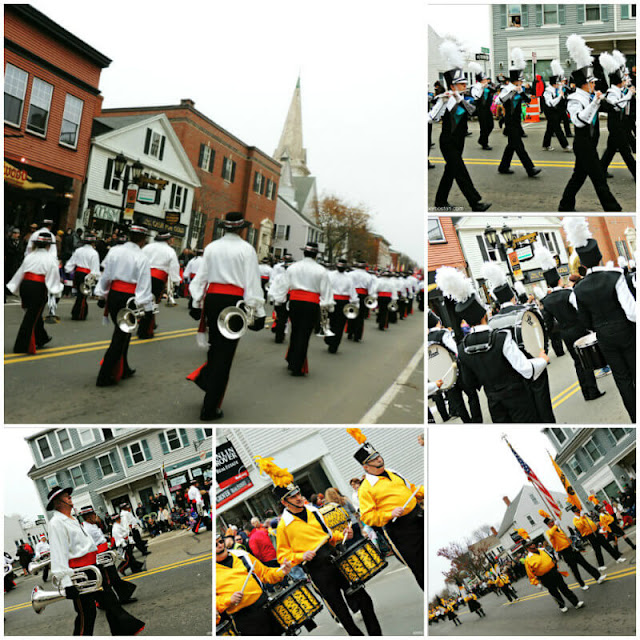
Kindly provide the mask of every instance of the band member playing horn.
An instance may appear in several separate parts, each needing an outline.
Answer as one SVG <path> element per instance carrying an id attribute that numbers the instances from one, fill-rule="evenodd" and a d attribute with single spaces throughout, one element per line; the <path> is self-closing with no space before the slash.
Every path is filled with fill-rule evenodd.
<path id="1" fill-rule="evenodd" d="M 33 561 L 36 563 L 42 561 L 42 557 L 50 554 L 50 546 L 46 539 L 45 534 L 41 534 L 37 543 L 34 550 L 35 555 Z M 46 582 L 48 578 L 50 566 L 50 563 L 44 566 L 43 573 L 43 581 Z"/>
<path id="2" fill-rule="evenodd" d="M 280 564 L 289 561 L 294 566 L 300 565 L 310 578 L 315 590 L 319 593 L 330 611 L 349 635 L 364 635 L 354 622 L 349 609 L 361 612 L 368 634 L 379 636 L 382 632 L 374 609 L 372 600 L 364 587 L 352 592 L 349 589 L 350 584 L 332 561 L 335 556 L 334 546 L 353 538 L 353 530 L 348 528 L 345 534 L 331 531 L 317 507 L 306 504 L 298 486 L 294 484 L 293 476 L 285 469 L 281 469 L 273 462 L 273 458 L 256 457 L 260 471 L 268 474 L 274 483 L 273 494 L 285 509 L 276 529 L 277 545 L 277 557 Z"/>
<path id="3" fill-rule="evenodd" d="M 336 270 L 329 272 L 329 275 L 333 291 L 334 309 L 329 315 L 330 329 L 335 335 L 323 338 L 327 345 L 329 353 L 337 353 L 345 328 L 347 321 L 344 312 L 346 304 L 356 305 L 358 315 L 360 302 L 359 297 L 349 273 L 346 272 L 347 262 L 343 257 L 336 261 Z"/>
<path id="4" fill-rule="evenodd" d="M 377 323 L 380 331 L 384 331 L 389 326 L 389 306 L 392 301 L 397 304 L 398 295 L 394 280 L 389 270 L 384 270 L 376 280 L 371 291 L 371 295 L 377 302 L 378 309 L 377 314 Z"/>
<path id="5" fill-rule="evenodd" d="M 288 292 L 291 324 L 291 334 L 289 348 L 286 358 L 291 376 L 303 376 L 309 372 L 307 356 L 309 340 L 316 324 L 319 312 L 324 309 L 329 313 L 334 310 L 333 292 L 328 271 L 316 262 L 319 246 L 314 242 L 309 242 L 303 249 L 303 259 L 291 265 L 286 271 L 283 278 L 279 279 L 271 285 L 270 292 L 275 299 L 283 299 Z"/>
<path id="6" fill-rule="evenodd" d="M 190 287 L 196 318 L 201 307 L 201 312 L 199 333 L 203 334 L 206 325 L 209 329 L 207 362 L 189 375 L 188 379 L 193 381 L 206 393 L 199 419 L 207 421 L 220 419 L 224 416 L 221 407 L 228 382 L 232 363 L 239 340 L 223 336 L 218 327 L 218 317 L 224 309 L 243 301 L 253 316 L 253 322 L 247 322 L 249 330 L 258 331 L 264 328 L 265 319 L 264 300 L 261 287 L 257 256 L 254 248 L 240 237 L 242 230 L 250 225 L 240 212 L 228 212 L 222 224 L 226 231 L 223 237 L 210 243 L 205 249 L 202 263 Z"/>
<path id="7" fill-rule="evenodd" d="M 279 568 L 267 567 L 251 554 L 241 550 L 227 550 L 222 535 L 216 534 L 216 611 L 220 616 L 231 618 L 239 634 L 250 636 L 281 636 L 284 630 L 265 606 L 268 600 L 263 583 L 274 584 L 281 582 L 289 573 L 292 567 L 291 562 L 285 560 Z"/>
<path id="8" fill-rule="evenodd" d="M 142 251 L 147 235 L 147 228 L 133 224 L 129 229 L 129 240 L 110 249 L 103 263 L 104 270 L 94 292 L 95 297 L 99 297 L 98 306 L 105 309 L 105 316 L 110 316 L 114 324 L 114 329 L 110 345 L 102 361 L 96 383 L 98 387 L 116 385 L 120 380 L 132 377 L 136 371 L 129 366 L 127 357 L 131 334 L 122 330 L 118 325 L 118 312 L 126 306 L 131 297 L 135 298 L 136 308 L 151 311 L 153 307 L 153 296 L 151 288 L 151 277 L 149 260 Z"/>
<path id="9" fill-rule="evenodd" d="M 380 453 L 367 441 L 363 433 L 358 429 L 347 429 L 348 433 L 361 445 L 354 455 L 365 471 L 365 478 L 358 491 L 360 517 L 365 524 L 381 529 L 397 557 L 411 570 L 420 588 L 424 591 L 424 511 L 419 505 L 424 501 L 424 487 L 417 487 L 392 470 L 385 467 L 385 463 Z"/>
<path id="10" fill-rule="evenodd" d="M 132 512 L 130 503 L 122 503 L 120 506 L 120 514 L 122 519 L 122 523 L 129 529 L 132 538 L 136 547 L 141 553 L 144 556 L 148 555 L 152 552 L 148 551 L 146 542 L 142 540 L 140 530 L 141 524 L 137 517 Z"/>
<path id="11" fill-rule="evenodd" d="M 355 264 L 355 268 L 348 274 L 351 279 L 359 300 L 359 311 L 357 317 L 349 321 L 348 326 L 348 339 L 358 342 L 362 339 L 363 335 L 365 318 L 367 317 L 368 311 L 364 303 L 365 298 L 369 295 L 375 282 L 376 278 L 366 270 L 366 262 L 359 260 Z"/>
<path id="12" fill-rule="evenodd" d="M 82 285 L 87 277 L 91 275 L 91 277 L 95 282 L 100 276 L 100 262 L 99 255 L 95 248 L 96 242 L 96 236 L 90 234 L 86 234 L 82 244 L 73 253 L 64 266 L 64 270 L 69 273 L 74 272 L 73 285 L 76 290 L 76 300 L 72 309 L 71 316 L 72 320 L 86 320 L 88 313 L 87 293 L 83 291 Z"/>
<path id="13" fill-rule="evenodd" d="M 21 265 L 6 286 L 9 291 L 14 294 L 19 290 L 23 309 L 25 313 L 14 344 L 14 353 L 24 353 L 35 354 L 37 348 L 42 348 L 52 339 L 45 330 L 42 315 L 49 296 L 60 297 L 63 290 L 57 258 L 51 255 L 48 248 L 53 245 L 55 251 L 55 242 L 52 233 L 46 232 L 40 232 L 33 244 L 33 250 L 27 254 Z"/>
<path id="14" fill-rule="evenodd" d="M 600 531 L 599 526 L 586 513 L 582 513 L 575 505 L 570 508 L 574 513 L 573 524 L 576 529 L 584 540 L 590 543 L 594 550 L 600 571 L 606 569 L 602 552 L 602 548 L 618 563 L 623 563 L 626 559 L 621 555 L 619 551 L 612 547 Z"/>
<path id="15" fill-rule="evenodd" d="M 283 258 L 283 262 L 278 264 L 273 268 L 270 282 L 269 297 L 273 303 L 276 317 L 271 331 L 275 334 L 275 343 L 279 344 L 284 342 L 286 329 L 289 318 L 288 299 L 288 290 L 283 286 L 281 287 L 276 284 L 280 279 L 285 278 L 285 272 L 287 268 L 293 264 L 293 255 L 286 253 Z M 279 296 L 277 300 L 273 295 L 273 291 L 279 291 Z"/>
<path id="16" fill-rule="evenodd" d="M 180 267 L 177 255 L 171 245 L 172 241 L 171 233 L 158 233 L 153 242 L 145 245 L 142 250 L 144 255 L 148 258 L 151 270 L 151 287 L 156 303 L 160 302 L 168 282 L 172 287 L 180 283 Z M 138 339 L 153 339 L 156 324 L 155 315 L 151 311 L 147 311 L 138 326 Z"/>
<path id="17" fill-rule="evenodd" d="M 112 535 L 114 539 L 116 548 L 118 549 L 123 560 L 118 567 L 119 572 L 124 575 L 127 568 L 131 568 L 131 574 L 142 573 L 144 565 L 135 559 L 131 542 L 132 538 L 130 534 L 128 526 L 122 523 L 120 513 L 117 513 L 112 516 Z"/>

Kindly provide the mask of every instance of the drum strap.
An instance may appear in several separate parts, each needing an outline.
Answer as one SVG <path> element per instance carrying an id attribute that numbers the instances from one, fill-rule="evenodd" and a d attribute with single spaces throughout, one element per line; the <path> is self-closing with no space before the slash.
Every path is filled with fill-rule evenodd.
<path id="1" fill-rule="evenodd" d="M 328 535 L 332 536 L 333 535 L 331 531 L 326 524 L 320 514 L 316 511 L 312 511 L 313 515 L 315 516 L 324 532 Z"/>
<path id="2" fill-rule="evenodd" d="M 246 557 L 242 556 L 243 555 L 239 555 L 235 557 L 237 557 L 241 560 L 246 569 L 248 574 L 251 570 L 251 565 Z M 264 590 L 263 584 L 257 576 L 255 572 L 255 570 L 252 575 L 252 579 L 253 577 L 262 590 Z"/>

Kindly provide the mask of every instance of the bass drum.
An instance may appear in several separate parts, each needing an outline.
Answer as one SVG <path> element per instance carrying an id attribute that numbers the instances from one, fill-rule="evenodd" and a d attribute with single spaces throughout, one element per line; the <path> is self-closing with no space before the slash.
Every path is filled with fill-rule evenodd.
<path id="1" fill-rule="evenodd" d="M 489 327 L 494 330 L 507 329 L 511 332 L 512 336 L 518 347 L 525 350 L 532 356 L 537 356 L 540 350 L 544 348 L 544 332 L 542 320 L 538 312 L 530 308 L 526 309 L 517 309 L 511 312 L 498 314 L 492 317 L 488 323 Z"/>
<path id="2" fill-rule="evenodd" d="M 452 388 L 456 383 L 458 376 L 458 369 L 456 357 L 445 347 L 441 344 L 436 342 L 428 342 L 428 379 L 430 383 L 442 379 L 444 384 L 440 387 L 440 391 L 446 391 Z"/>

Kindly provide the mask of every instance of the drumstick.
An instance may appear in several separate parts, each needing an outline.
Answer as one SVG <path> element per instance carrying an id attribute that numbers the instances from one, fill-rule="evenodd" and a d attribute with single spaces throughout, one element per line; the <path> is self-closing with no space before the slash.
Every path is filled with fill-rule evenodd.
<path id="1" fill-rule="evenodd" d="M 419 486 L 411 495 L 408 499 L 403 506 L 403 509 L 405 509 L 409 503 L 415 496 L 418 492 L 419 492 L 420 488 Z M 395 522 L 397 520 L 398 516 L 397 516 L 392 519 L 392 522 Z"/>
<path id="2" fill-rule="evenodd" d="M 328 540 L 330 540 L 332 536 L 331 535 L 327 535 L 322 541 L 313 551 L 314 555 Z M 307 561 L 303 561 L 302 565 L 306 564 Z"/>
<path id="3" fill-rule="evenodd" d="M 350 531 L 352 527 L 351 522 L 349 522 L 348 527 L 345 529 L 342 542 L 341 544 L 344 544 L 347 538 L 347 535 L 349 531 Z"/>
<path id="4" fill-rule="evenodd" d="M 255 565 L 255 563 L 253 563 L 245 581 L 240 592 L 243 594 L 247 584 L 250 578 L 253 573 Z"/>

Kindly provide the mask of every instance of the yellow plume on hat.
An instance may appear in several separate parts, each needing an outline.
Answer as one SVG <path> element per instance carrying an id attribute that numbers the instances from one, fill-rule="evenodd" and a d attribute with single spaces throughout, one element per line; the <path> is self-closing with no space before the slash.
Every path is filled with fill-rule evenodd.
<path id="1" fill-rule="evenodd" d="M 359 444 L 363 444 L 367 439 L 366 437 L 359 428 L 347 428 L 346 430 L 348 434 L 354 438 Z"/>
<path id="2" fill-rule="evenodd" d="M 543 518 L 548 519 L 552 519 L 552 517 L 546 512 L 542 509 L 541 510 L 540 508 L 539 513 Z"/>
<path id="3" fill-rule="evenodd" d="M 260 474 L 265 473 L 270 476 L 275 486 L 284 487 L 293 482 L 293 476 L 287 469 L 283 469 L 277 466 L 273 461 L 273 457 L 264 458 L 257 455 L 254 458 L 259 468 Z"/>
<path id="4" fill-rule="evenodd" d="M 522 538 L 527 539 L 530 537 L 527 531 L 521 528 L 519 529 L 515 529 L 515 530 Z"/>
<path id="5" fill-rule="evenodd" d="M 594 505 L 598 505 L 599 504 L 599 500 L 596 498 L 594 494 L 592 494 L 588 496 L 588 500 L 594 504 Z"/>

